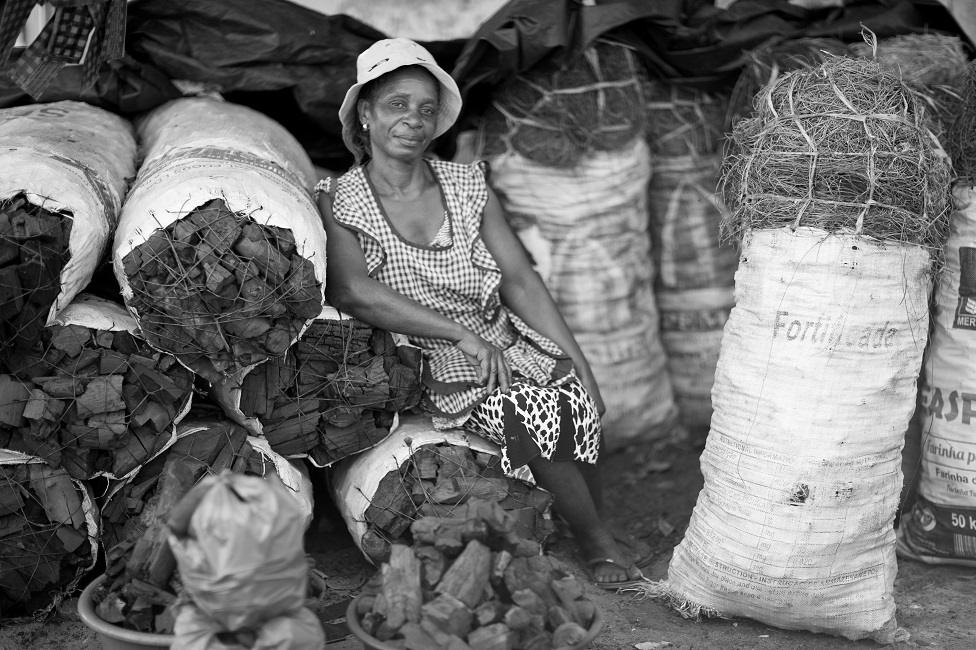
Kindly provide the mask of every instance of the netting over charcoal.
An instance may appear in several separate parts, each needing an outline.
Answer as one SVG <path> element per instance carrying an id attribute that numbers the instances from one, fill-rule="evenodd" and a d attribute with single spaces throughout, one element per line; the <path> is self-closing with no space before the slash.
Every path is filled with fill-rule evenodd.
<path id="1" fill-rule="evenodd" d="M 387 436 L 396 414 L 418 405 L 420 397 L 420 349 L 410 346 L 397 346 L 390 333 L 353 319 L 321 319 L 313 322 L 284 358 L 271 360 L 248 375 L 243 382 L 240 407 L 246 416 L 258 418 L 273 449 L 284 456 L 307 454 L 316 465 L 324 466 L 373 446 Z"/>
<path id="2" fill-rule="evenodd" d="M 173 426 L 184 413 L 192 396 L 193 376 L 170 355 L 156 351 L 127 331 L 111 331 L 71 324 L 50 326 L 40 330 L 38 341 L 31 348 L 17 348 L 0 365 L 6 372 L 0 375 L 0 448 L 16 450 L 42 458 L 54 467 L 64 467 L 73 478 L 86 479 L 104 473 L 120 478 L 130 473 L 169 443 L 173 435 Z"/>
<path id="3" fill-rule="evenodd" d="M 175 355 L 184 363 L 211 378 L 239 367 L 246 367 L 283 354 L 308 321 L 321 311 L 321 284 L 315 275 L 312 263 L 297 252 L 294 237 L 288 229 L 262 225 L 245 215 L 232 212 L 221 199 L 214 199 L 189 211 L 184 217 L 159 230 L 124 256 L 122 265 L 132 291 L 128 306 L 135 311 L 148 342 Z"/>
<path id="4" fill-rule="evenodd" d="M 465 504 L 475 498 L 497 503 L 517 520 L 515 527 L 520 535 L 541 542 L 552 532 L 552 525 L 547 516 L 552 499 L 549 493 L 521 480 L 505 476 L 501 469 L 500 456 L 445 442 L 425 444 L 412 449 L 411 457 L 397 469 L 387 472 L 380 480 L 363 515 L 369 526 L 361 541 L 362 550 L 375 564 L 388 559 L 391 544 L 409 539 L 411 522 L 423 517 L 461 517 L 465 511 Z"/>
<path id="5" fill-rule="evenodd" d="M 0 464 L 0 619 L 33 615 L 39 612 L 48 611 L 76 586 L 81 577 L 95 562 L 93 541 L 98 534 L 92 502 L 83 485 L 71 479 L 65 471 L 37 462 Z"/>

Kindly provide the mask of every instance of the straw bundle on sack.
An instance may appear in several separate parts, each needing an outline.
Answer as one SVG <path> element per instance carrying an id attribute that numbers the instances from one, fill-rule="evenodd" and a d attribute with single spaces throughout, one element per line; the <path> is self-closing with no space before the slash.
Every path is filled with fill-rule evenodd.
<path id="1" fill-rule="evenodd" d="M 193 374 L 178 364 L 173 356 L 158 352 L 134 335 L 139 329 L 122 306 L 82 294 L 57 315 L 56 324 L 42 329 L 38 343 L 29 349 L 18 348 L 5 362 L 12 375 L 0 374 L 0 412 L 0 448 L 15 449 L 41 458 L 55 467 L 64 467 L 73 478 L 86 479 L 104 473 L 121 479 L 171 442 L 175 425 L 190 407 Z"/>
<path id="2" fill-rule="evenodd" d="M 305 151 L 282 126 L 251 109 L 210 99 L 190 98 L 172 101 L 152 111 L 136 125 L 147 155 L 124 206 L 114 244 L 113 263 L 122 294 L 150 344 L 171 354 L 215 385 L 232 391 L 255 364 L 283 354 L 321 309 L 325 271 L 325 232 L 309 191 L 315 174 Z"/>
<path id="3" fill-rule="evenodd" d="M 111 113 L 80 102 L 66 101 L 0 109 L 0 350 L 33 343 L 41 328 L 52 323 L 55 314 L 89 283 L 115 227 L 126 190 L 135 168 L 136 145 L 130 122 Z"/>
<path id="4" fill-rule="evenodd" d="M 71 592 L 85 573 L 93 567 L 97 558 L 98 516 L 87 487 L 81 482 L 72 480 L 63 469 L 54 469 L 39 459 L 0 450 L 0 619 L 31 615 L 41 610 L 56 606 L 63 596 Z"/>
<path id="5" fill-rule="evenodd" d="M 960 95 L 965 99 L 958 104 L 955 113 L 947 117 L 946 132 L 943 142 L 951 158 L 956 174 L 960 177 L 971 181 L 976 178 L 976 136 L 976 104 L 973 100 L 976 95 L 976 62 L 966 65 L 960 84 Z"/>
<path id="6" fill-rule="evenodd" d="M 745 64 L 732 90 L 724 130 L 729 133 L 739 120 L 751 116 L 754 109 L 753 103 L 760 89 L 779 78 L 783 74 L 796 70 L 814 67 L 823 63 L 827 56 L 844 54 L 847 46 L 841 41 L 835 39 L 817 38 L 799 38 L 785 41 L 757 48 L 748 52 Z"/>
<path id="7" fill-rule="evenodd" d="M 247 376 L 242 384 L 241 409 L 246 416 L 258 418 L 273 450 L 285 456 L 306 454 L 315 465 L 324 466 L 373 446 L 387 436 L 397 413 L 416 406 L 420 398 L 420 349 L 410 346 L 398 346 L 390 333 L 350 318 L 341 318 L 333 308 L 328 307 L 283 359 L 271 359 Z"/>
<path id="8" fill-rule="evenodd" d="M 918 91 L 928 105 L 936 129 L 941 129 L 954 115 L 963 96 L 961 92 L 968 60 L 963 41 L 957 36 L 938 34 L 902 34 L 872 42 L 851 44 L 849 50 L 853 56 L 875 60 Z"/>
<path id="9" fill-rule="evenodd" d="M 730 99 L 727 91 L 709 91 L 664 80 L 648 80 L 643 86 L 646 123 L 646 136 L 653 160 L 660 156 L 704 156 L 721 151 L 724 143 L 724 122 Z"/>
<path id="10" fill-rule="evenodd" d="M 494 92 L 491 108 L 487 111 L 482 135 L 485 142 L 484 155 L 490 157 L 509 152 L 516 152 L 535 162 L 554 167 L 574 167 L 587 152 L 613 150 L 624 147 L 643 131 L 644 109 L 636 61 L 629 49 L 619 45 L 598 41 L 581 55 L 560 65 L 543 63 L 516 77 Z"/>
<path id="11" fill-rule="evenodd" d="M 834 57 L 813 71 L 788 73 L 760 95 L 756 117 L 739 122 L 732 136 L 736 148 L 726 157 L 721 187 L 731 211 L 722 225 L 723 236 L 738 241 L 748 229 L 809 226 L 832 232 L 851 232 L 884 240 L 918 244 L 938 254 L 947 235 L 950 169 L 926 124 L 926 109 L 906 85 L 878 62 Z"/>

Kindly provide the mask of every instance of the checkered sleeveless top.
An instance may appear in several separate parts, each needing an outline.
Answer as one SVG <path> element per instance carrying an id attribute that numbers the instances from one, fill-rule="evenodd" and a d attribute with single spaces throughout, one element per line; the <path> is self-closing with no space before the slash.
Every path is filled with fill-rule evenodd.
<path id="1" fill-rule="evenodd" d="M 535 331 L 502 304 L 498 293 L 502 278 L 499 267 L 479 235 L 483 213 L 488 197 L 485 163 L 462 164 L 429 159 L 425 161 L 440 187 L 450 240 L 440 237 L 428 245 L 409 242 L 398 233 L 386 214 L 362 166 L 353 168 L 337 180 L 332 211 L 337 222 L 357 233 L 370 276 L 401 293 L 451 318 L 502 350 L 515 376 L 540 385 L 559 385 L 573 377 L 571 360 L 553 341 Z M 423 350 L 426 363 L 423 378 L 425 389 L 424 407 L 440 418 L 447 418 L 456 426 L 489 394 L 485 387 L 477 383 L 477 372 L 451 340 L 414 336 L 409 340 Z"/>

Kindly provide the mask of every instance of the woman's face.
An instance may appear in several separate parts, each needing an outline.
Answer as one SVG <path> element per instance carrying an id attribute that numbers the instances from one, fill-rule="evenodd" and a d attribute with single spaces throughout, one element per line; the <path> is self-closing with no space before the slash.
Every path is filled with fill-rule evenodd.
<path id="1" fill-rule="evenodd" d="M 370 102 L 360 102 L 360 120 L 367 123 L 374 159 L 380 153 L 398 159 L 415 159 L 421 157 L 433 139 L 437 124 L 439 85 L 431 74 L 418 67 L 406 67 L 394 71 L 381 78 Z"/>

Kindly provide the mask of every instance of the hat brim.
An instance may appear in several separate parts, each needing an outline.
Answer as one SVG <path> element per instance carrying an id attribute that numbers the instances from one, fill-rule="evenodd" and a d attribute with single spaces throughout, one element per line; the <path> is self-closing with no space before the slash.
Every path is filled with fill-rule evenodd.
<path id="1" fill-rule="evenodd" d="M 437 65 L 421 61 L 414 61 L 388 67 L 379 67 L 377 73 L 369 78 L 355 84 L 348 89 L 339 110 L 339 118 L 344 129 L 350 124 L 356 124 L 356 105 L 358 101 L 361 88 L 367 83 L 397 69 L 410 65 L 416 65 L 422 67 L 432 74 L 438 82 L 441 89 L 439 101 L 440 104 L 434 138 L 441 136 L 453 126 L 460 113 L 462 102 L 460 93 L 457 84 L 449 74 Z"/>

